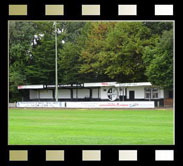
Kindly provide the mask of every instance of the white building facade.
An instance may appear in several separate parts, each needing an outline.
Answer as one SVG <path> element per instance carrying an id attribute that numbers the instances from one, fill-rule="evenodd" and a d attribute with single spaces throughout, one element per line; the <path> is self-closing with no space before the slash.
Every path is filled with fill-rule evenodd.
<path id="1" fill-rule="evenodd" d="M 128 83 L 106 82 L 102 82 L 98 83 L 92 83 L 74 84 L 62 85 L 58 85 L 59 90 L 58 91 L 58 100 L 61 101 L 155 101 L 155 106 L 163 106 L 163 102 L 164 98 L 167 98 L 167 92 L 163 89 L 159 87 L 154 86 L 149 82 Z M 29 92 L 27 96 L 23 98 L 23 101 L 55 101 L 55 85 L 23 85 L 18 87 L 19 90 L 24 90 Z"/>

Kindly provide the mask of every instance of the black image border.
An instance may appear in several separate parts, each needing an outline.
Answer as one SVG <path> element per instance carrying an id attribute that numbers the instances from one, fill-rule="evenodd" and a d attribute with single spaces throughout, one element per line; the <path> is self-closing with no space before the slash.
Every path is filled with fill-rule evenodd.
<path id="1" fill-rule="evenodd" d="M 175 112 L 175 145 L 26 145 L 8 145 L 8 55 L 8 21 L 15 20 L 82 20 L 117 20 L 149 20 L 157 20 L 174 21 L 175 25 L 175 41 L 176 45 L 175 49 L 175 53 L 179 54 L 179 50 L 178 42 L 176 43 L 179 37 L 177 34 L 180 20 L 176 17 L 178 16 L 176 9 L 178 5 L 174 0 L 115 0 L 111 1 L 101 0 L 43 0 L 39 1 L 31 0 L 9 0 L 0 6 L 4 9 L 1 11 L 0 30 L 1 36 L 0 41 L 0 75 L 1 79 L 0 101 L 0 140 L 1 144 L 0 155 L 0 165 L 11 166 L 26 165 L 24 166 L 41 165 L 47 166 L 56 165 L 63 165 L 67 166 L 74 165 L 88 165 L 86 166 L 94 165 L 98 166 L 111 165 L 117 166 L 118 165 L 128 165 L 139 166 L 152 165 L 156 166 L 171 165 L 181 165 L 180 162 L 183 162 L 183 153 L 182 146 L 183 134 L 182 113 L 179 108 L 178 100 L 175 95 L 176 103 L 174 106 Z M 28 4 L 28 16 L 8 16 L 8 4 Z M 101 4 L 101 16 L 81 16 L 81 4 Z M 174 4 L 174 16 L 154 16 L 154 4 Z M 45 162 L 45 151 L 50 149 L 51 150 L 65 150 L 65 160 L 62 162 Z M 64 16 L 45 16 L 44 4 L 64 4 Z M 137 4 L 137 16 L 118 16 L 117 9 L 119 4 Z M 27 162 L 13 162 L 9 161 L 9 150 L 28 150 L 29 154 Z M 138 161 L 123 161 L 125 162 L 118 161 L 118 150 L 138 150 Z M 82 150 L 101 150 L 101 161 L 96 161 L 88 162 L 82 161 Z M 174 161 L 155 161 L 155 150 L 174 150 Z M 177 76 L 176 78 L 176 87 L 179 83 Z M 179 57 L 175 56 L 177 62 Z"/>

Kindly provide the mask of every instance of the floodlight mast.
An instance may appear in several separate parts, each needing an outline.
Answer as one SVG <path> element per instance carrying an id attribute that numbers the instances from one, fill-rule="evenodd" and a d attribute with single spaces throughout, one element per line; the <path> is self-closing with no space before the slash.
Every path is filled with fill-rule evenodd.
<path id="1" fill-rule="evenodd" d="M 56 21 L 54 22 L 55 28 L 55 94 L 56 102 L 58 102 L 58 77 L 57 62 L 57 32 Z"/>

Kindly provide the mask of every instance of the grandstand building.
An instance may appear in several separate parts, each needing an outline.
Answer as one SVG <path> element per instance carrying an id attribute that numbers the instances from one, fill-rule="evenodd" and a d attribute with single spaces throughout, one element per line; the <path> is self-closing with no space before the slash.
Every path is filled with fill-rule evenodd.
<path id="1" fill-rule="evenodd" d="M 172 98 L 171 94 L 167 91 L 161 88 L 153 86 L 150 82 L 127 83 L 107 82 L 101 82 L 97 83 L 90 83 L 76 84 L 72 84 L 58 85 L 58 97 L 59 101 L 153 101 L 155 102 L 155 106 L 163 106 L 164 104 L 164 100 L 170 98 Z M 55 85 L 22 85 L 18 86 L 18 88 L 23 93 L 22 101 L 55 101 Z"/>

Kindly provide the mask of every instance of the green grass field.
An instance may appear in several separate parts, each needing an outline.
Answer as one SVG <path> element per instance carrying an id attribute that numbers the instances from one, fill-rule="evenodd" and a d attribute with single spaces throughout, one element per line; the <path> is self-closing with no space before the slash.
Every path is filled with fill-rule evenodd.
<path id="1" fill-rule="evenodd" d="M 172 145 L 174 137 L 173 129 L 174 131 L 173 122 L 173 110 L 117 110 L 113 109 L 109 110 L 98 110 L 76 109 L 64 110 L 55 109 L 57 110 L 41 109 L 9 109 L 9 145 L 161 145 Z"/>

